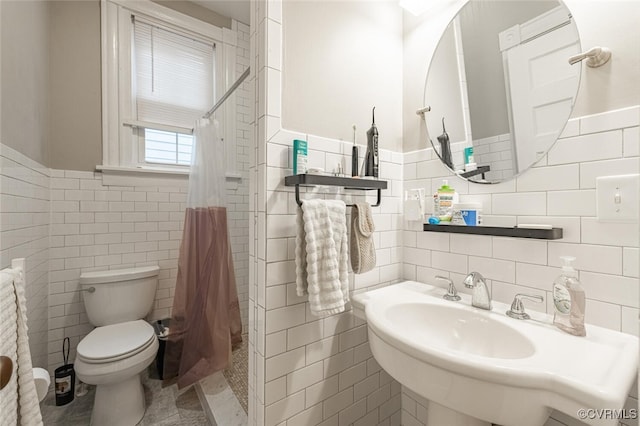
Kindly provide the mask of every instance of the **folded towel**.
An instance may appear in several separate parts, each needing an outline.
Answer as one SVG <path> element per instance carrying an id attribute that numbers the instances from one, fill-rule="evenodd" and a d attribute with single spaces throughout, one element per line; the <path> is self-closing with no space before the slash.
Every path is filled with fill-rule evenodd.
<path id="1" fill-rule="evenodd" d="M 349 300 L 348 285 L 348 248 L 347 244 L 346 209 L 344 202 L 337 200 L 304 200 L 297 216 L 296 255 L 296 287 L 298 296 L 309 295 L 310 309 L 313 314 L 319 316 L 324 316 L 343 312 Z"/>
<path id="2" fill-rule="evenodd" d="M 2 307 L 0 318 L 2 322 L 2 336 L 0 348 L 2 355 L 8 355 L 14 362 L 14 370 L 8 386 L 0 394 L 0 410 L 3 414 L 0 424 L 5 425 L 39 426 L 43 424 L 40 410 L 39 401 L 33 377 L 33 371 L 28 339 L 28 335 L 24 271 L 15 269 L 8 269 L 1 272 L 0 280 Z"/>
<path id="3" fill-rule="evenodd" d="M 367 203 L 355 203 L 352 208 L 351 215 L 350 253 L 352 269 L 357 274 L 361 274 L 372 270 L 376 264 L 376 253 L 373 238 L 373 233 L 375 226 L 372 216 L 371 206 Z"/>

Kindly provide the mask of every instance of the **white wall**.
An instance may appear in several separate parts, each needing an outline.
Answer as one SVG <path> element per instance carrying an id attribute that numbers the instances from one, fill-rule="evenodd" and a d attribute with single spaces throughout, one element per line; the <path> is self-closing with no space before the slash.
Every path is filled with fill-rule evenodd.
<path id="1" fill-rule="evenodd" d="M 144 182 L 136 183 L 136 177 L 120 182 L 109 181 L 102 173 L 67 170 L 51 170 L 51 223 L 50 276 L 49 367 L 51 372 L 60 362 L 59 351 L 63 337 L 70 337 L 73 360 L 77 343 L 94 328 L 88 321 L 80 293 L 78 280 L 81 273 L 85 272 L 152 265 L 160 265 L 159 283 L 153 309 L 147 319 L 152 320 L 170 317 L 177 274 L 177 264 L 185 214 L 188 176 L 169 178 L 145 178 Z M 252 94 L 249 84 L 245 83 L 234 93 L 237 113 L 235 134 L 236 152 L 236 168 L 242 179 L 227 181 L 227 214 L 243 328 L 248 331 L 248 247 L 249 167 L 250 109 Z M 247 68 L 249 59 L 249 26 L 234 21 L 232 25 L 238 32 L 238 44 L 236 66 L 238 76 Z"/>
<path id="2" fill-rule="evenodd" d="M 49 58 L 48 47 L 49 7 L 48 1 L 1 1 L 0 6 L 0 46 L 1 62 L 0 83 L 2 95 L 0 101 L 1 116 L 0 141 L 45 166 L 49 166 L 49 137 L 48 133 L 49 117 L 48 105 L 49 95 Z"/>
<path id="3" fill-rule="evenodd" d="M 402 98 L 403 112 L 402 118 L 403 124 L 403 152 L 426 148 L 431 146 L 426 131 L 424 120 L 414 113 L 417 109 L 425 106 L 424 94 L 427 75 L 433 54 L 446 27 L 466 0 L 457 0 L 448 4 L 444 2 L 438 3 L 421 16 L 416 17 L 407 12 L 403 12 L 403 94 Z M 436 142 L 437 134 L 428 135 Z M 431 102 L 427 100 L 427 105 Z"/>
<path id="4" fill-rule="evenodd" d="M 0 224 L 0 268 L 9 267 L 12 258 L 26 257 L 26 290 L 30 347 L 34 366 L 47 367 L 48 289 L 49 181 L 48 160 L 48 96 L 49 86 L 47 37 L 49 4 L 42 1 L 24 2 L 3 0 L 0 4 Z"/>
<path id="5" fill-rule="evenodd" d="M 594 46 L 605 46 L 611 48 L 613 52 L 612 61 L 601 68 L 591 69 L 582 64 L 582 77 L 572 117 L 578 117 L 622 108 L 638 104 L 640 97 L 640 85 L 629 83 L 637 80 L 640 70 L 640 51 L 636 48 L 637 33 L 636 24 L 640 19 L 640 9 L 634 1 L 574 0 L 566 0 L 565 4 L 571 12 L 577 25 L 583 49 L 588 49 Z M 443 31 L 465 0 L 461 0 L 431 11 L 418 19 L 406 13 L 403 15 L 405 34 L 404 38 L 403 101 L 404 114 L 403 119 L 403 150 L 406 152 L 429 147 L 425 135 L 424 122 L 412 112 L 422 106 L 424 84 L 433 53 Z"/>
<path id="6" fill-rule="evenodd" d="M 560 272 L 560 255 L 576 256 L 575 266 L 586 292 L 587 301 L 585 318 L 587 323 L 637 335 L 640 297 L 638 284 L 639 270 L 639 224 L 599 222 L 596 217 L 596 177 L 640 172 L 640 106 L 571 120 L 563 135 L 540 164 L 515 179 L 496 185 L 476 185 L 451 176 L 430 149 L 404 154 L 404 188 L 427 188 L 427 193 L 435 191 L 445 177 L 460 194 L 461 202 L 480 202 L 483 206 L 483 222 L 488 225 L 511 226 L 521 223 L 544 223 L 563 228 L 563 239 L 552 241 L 484 236 L 423 232 L 419 223 L 407 221 L 403 237 L 404 278 L 437 285 L 435 275 L 449 276 L 457 285 L 459 291 L 466 292 L 466 288 L 460 284 L 467 273 L 477 271 L 487 278 L 493 299 L 509 304 L 517 292 L 544 296 L 545 304 L 528 303 L 527 309 L 553 313 L 550 291 L 553 280 Z M 629 405 L 637 408 L 637 395 L 634 388 Z M 565 423 L 564 417 L 556 413 L 552 416 Z M 577 426 L 581 422 L 566 423 Z M 420 400 L 413 394 L 413 401 Z"/>
<path id="7" fill-rule="evenodd" d="M 498 185 L 483 186 L 471 184 L 453 177 L 433 155 L 432 150 L 409 151 L 427 147 L 415 109 L 422 106 L 422 91 L 430 59 L 441 32 L 455 14 L 456 6 L 428 14 L 428 26 L 405 15 L 403 110 L 404 157 L 403 176 L 404 188 L 422 187 L 433 193 L 445 176 L 461 194 L 463 200 L 483 202 L 486 224 L 549 223 L 564 228 L 565 237 L 557 242 L 480 236 L 450 235 L 422 232 L 419 224 L 407 224 L 400 241 L 403 246 L 403 278 L 433 283 L 434 274 L 446 274 L 459 284 L 466 273 L 476 269 L 488 277 L 495 299 L 509 303 L 516 291 L 543 295 L 548 300 L 548 287 L 559 271 L 558 256 L 568 253 L 578 256 L 581 279 L 587 290 L 587 322 L 633 334 L 638 333 L 638 225 L 602 224 L 595 220 L 595 176 L 639 172 L 639 129 L 637 52 L 632 45 L 637 13 L 631 2 L 566 2 L 576 19 L 585 47 L 597 44 L 608 45 L 620 53 L 620 62 L 627 65 L 624 69 L 612 63 L 598 70 L 585 69 L 573 120 L 563 134 L 563 138 L 537 167 L 514 180 Z M 257 213 L 254 218 L 252 258 L 256 284 L 252 301 L 255 308 L 250 385 L 255 391 L 252 424 L 259 424 L 264 415 L 272 414 L 270 422 L 296 423 L 306 413 L 305 424 L 329 424 L 334 418 L 321 417 L 303 402 L 314 387 L 308 386 L 311 375 L 302 358 L 310 352 L 289 348 L 270 363 L 271 348 L 284 349 L 284 338 L 289 339 L 297 324 L 306 325 L 315 319 L 307 315 L 296 317 L 296 300 L 287 296 L 283 308 L 269 309 L 271 285 L 262 276 L 274 272 L 290 290 L 293 279 L 290 256 L 270 263 L 270 248 L 293 236 L 291 190 L 280 186 L 287 172 L 290 140 L 297 132 L 281 134 L 280 128 L 287 128 L 286 101 L 280 97 L 279 82 L 288 85 L 286 60 L 281 70 L 277 37 L 267 37 L 266 47 L 257 43 L 257 86 L 262 96 L 257 99 L 256 123 L 258 127 L 254 185 Z M 279 14 L 279 3 L 258 4 L 254 18 L 267 34 L 277 34 L 282 21 L 285 38 L 287 24 Z M 402 424 L 424 424 L 427 403 L 409 391 L 403 391 Z M 560 413 L 554 413 L 547 425 L 580 424 Z M 328 139 L 317 150 L 328 161 L 335 145 Z M 290 367 L 278 378 L 267 380 L 274 373 L 268 369 L 289 363 Z M 295 41 L 313 48 L 313 34 Z M 335 421 L 352 422 L 345 411 L 339 413 Z M 291 383 L 304 382 L 304 393 L 297 388 L 291 393 Z M 627 407 L 637 407 L 634 390 Z M 411 81 L 420 81 L 419 92 L 410 87 Z M 311 84 L 321 84 L 326 76 L 318 76 Z M 335 399 L 328 399 L 322 403 L 334 408 Z M 549 304 L 528 309 L 550 310 Z M 269 333 L 274 323 L 283 329 Z M 353 394 L 347 390 L 345 396 L 350 404 Z M 269 52 L 265 61 L 260 63 L 263 51 Z M 610 32 L 612 21 L 621 27 Z M 308 127 L 299 133 L 314 135 Z M 335 340 L 337 330 L 329 329 Z M 583 115 L 605 112 L 602 116 Z M 283 117 L 278 111 L 283 102 Z M 262 36 L 259 29 L 255 40 Z M 598 22 L 603 15 L 607 20 Z"/>
<path id="8" fill-rule="evenodd" d="M 306 49 L 305 55 L 293 58 L 302 63 L 315 52 L 317 38 L 331 36 L 330 31 L 320 35 L 309 27 L 327 23 L 325 17 L 347 7 L 364 6 L 337 2 L 306 2 L 303 8 L 322 9 L 320 16 L 302 20 L 283 13 L 281 6 L 288 8 L 298 3 L 256 2 L 252 11 L 254 57 L 252 63 L 257 93 L 255 105 L 256 142 L 251 171 L 251 210 L 255 212 L 250 223 L 250 277 L 249 412 L 249 425 L 350 425 L 400 425 L 400 387 L 373 359 L 368 345 L 366 326 L 348 311 L 320 319 L 311 314 L 306 297 L 297 297 L 295 290 L 295 219 L 298 209 L 292 188 L 284 186 L 284 176 L 291 174 L 291 143 L 294 138 L 303 138 L 309 141 L 309 163 L 331 170 L 338 161 L 348 165 L 351 143 L 338 140 L 311 124 L 300 124 L 301 128 L 288 129 L 285 119 L 285 109 L 293 106 L 281 94 L 296 77 L 289 78 L 287 61 L 282 61 L 281 50 L 291 44 L 289 28 L 304 25 L 308 29 L 294 41 Z M 389 181 L 389 189 L 385 191 L 381 206 L 374 209 L 378 266 L 369 273 L 350 278 L 350 289 L 355 292 L 393 282 L 401 277 L 400 251 L 401 243 L 400 199 L 402 192 L 400 153 L 381 149 L 381 176 Z M 355 82 L 365 75 L 344 79 L 353 70 L 361 70 L 361 62 L 342 60 L 336 84 L 346 84 L 349 89 L 339 94 L 339 101 L 375 96 L 373 87 L 363 87 Z M 324 94 L 315 107 L 322 109 L 323 115 L 315 117 L 322 123 L 343 119 L 349 136 L 352 120 L 327 104 L 337 100 Z M 314 88 L 335 81 L 327 75 L 331 67 L 324 67 L 305 77 L 305 85 Z M 326 189 L 321 192 L 305 192 L 302 197 L 336 198 L 335 192 Z M 335 41 L 347 42 L 348 36 L 341 31 Z M 363 11 L 362 20 L 368 19 L 373 11 Z M 386 128 L 378 118 L 382 139 Z M 394 120 L 399 129 L 400 115 Z M 369 126 L 366 109 L 364 123 Z M 351 27 L 358 30 L 360 22 Z M 353 37 L 358 37 L 357 32 L 349 33 Z M 374 77 L 377 71 L 368 71 Z"/>
<path id="9" fill-rule="evenodd" d="M 12 258 L 26 258 L 26 293 L 29 342 L 33 366 L 47 368 L 48 294 L 50 201 L 49 194 L 49 169 L 0 142 L 0 269 L 10 267 Z"/>
<path id="10" fill-rule="evenodd" d="M 357 126 L 359 143 L 366 143 L 366 132 L 371 125 L 371 109 L 375 106 L 380 148 L 400 151 L 402 144 L 402 27 L 401 10 L 394 1 L 377 1 L 374 7 L 368 1 L 282 1 L 283 27 L 282 121 L 285 129 L 348 141 L 353 141 L 353 123 Z M 281 52 L 273 52 L 278 58 Z M 267 32 L 267 38 L 274 36 Z"/>
<path id="11" fill-rule="evenodd" d="M 638 233 L 638 224 L 599 223 L 595 217 L 595 176 L 639 173 L 640 110 L 637 106 L 640 98 L 639 66 L 640 52 L 635 45 L 640 8 L 632 2 L 616 2 L 567 0 L 566 4 L 573 14 L 580 33 L 583 49 L 598 45 L 610 47 L 614 53 L 611 62 L 598 69 L 583 68 L 581 83 L 572 117 L 561 138 L 541 163 L 515 179 L 498 185 L 484 186 L 469 183 L 453 177 L 428 147 L 423 123 L 405 113 L 404 142 L 404 188 L 427 188 L 428 193 L 435 191 L 444 176 L 461 195 L 461 201 L 480 201 L 483 205 L 486 224 L 512 226 L 518 223 L 549 223 L 564 229 L 564 238 L 557 241 L 545 241 L 479 236 L 436 234 L 421 231 L 419 224 L 407 223 L 404 235 L 404 278 L 433 283 L 435 274 L 448 275 L 458 284 L 467 272 L 478 271 L 489 278 L 493 298 L 509 304 L 517 291 L 545 296 L 546 305 L 530 304 L 527 309 L 553 312 L 549 299 L 549 287 L 559 270 L 559 255 L 576 255 L 581 278 L 587 293 L 586 322 L 638 335 Z M 403 387 L 402 400 L 402 424 L 426 425 L 427 401 Z M 456 7 L 452 6 L 439 15 L 433 15 L 405 37 L 405 50 L 418 47 L 415 34 L 438 33 L 455 13 Z M 425 63 L 408 63 L 405 56 L 405 79 L 427 74 Z M 554 412 L 547 425 L 578 425 L 582 423 L 562 413 Z M 634 385 L 626 405 L 626 409 L 637 408 L 637 391 Z M 405 108 L 416 102 L 414 92 L 407 90 L 408 80 L 405 87 Z M 433 46 L 428 42 L 423 52 L 429 64 Z"/>
<path id="12" fill-rule="evenodd" d="M 117 185 L 102 182 L 102 173 L 72 170 L 52 170 L 33 159 L 45 158 L 49 143 L 47 121 L 50 107 L 48 93 L 49 73 L 48 38 L 50 17 L 57 24 L 75 10 L 70 2 L 62 2 L 51 9 L 46 2 L 24 2 L 2 1 L 0 5 L 2 24 L 2 139 L 0 161 L 0 268 L 8 267 L 12 258 L 27 257 L 27 301 L 30 343 L 34 365 L 54 369 L 63 362 L 60 353 L 63 337 L 71 337 L 73 359 L 77 342 L 91 330 L 78 289 L 78 279 L 81 272 L 156 264 L 161 266 L 160 282 L 151 319 L 168 317 L 170 313 L 177 270 L 177 256 L 182 233 L 187 183 L 186 176 L 168 183 L 164 179 L 152 178 L 136 185 L 133 180 Z M 251 136 L 252 86 L 246 82 L 235 92 L 236 110 L 236 169 L 242 179 L 227 182 L 228 218 L 243 325 L 248 330 L 248 274 L 249 141 Z M 235 21 L 230 24 L 238 35 L 236 63 L 237 77 L 249 66 L 249 26 Z M 54 80 L 58 95 L 67 82 Z M 91 4 L 87 16 L 98 10 Z M 85 168 L 88 159 L 84 157 L 80 167 Z M 94 30 L 90 23 L 82 31 Z"/>

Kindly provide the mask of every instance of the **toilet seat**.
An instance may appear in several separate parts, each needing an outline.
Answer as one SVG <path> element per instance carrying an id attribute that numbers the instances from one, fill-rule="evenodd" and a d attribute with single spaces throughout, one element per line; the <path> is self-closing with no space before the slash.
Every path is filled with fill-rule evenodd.
<path id="1" fill-rule="evenodd" d="M 155 342 L 156 338 L 153 327 L 144 320 L 137 320 L 122 323 L 99 327 L 90 332 L 77 346 L 77 351 L 78 357 L 88 364 L 97 364 L 108 363 L 131 357 L 145 350 Z"/>

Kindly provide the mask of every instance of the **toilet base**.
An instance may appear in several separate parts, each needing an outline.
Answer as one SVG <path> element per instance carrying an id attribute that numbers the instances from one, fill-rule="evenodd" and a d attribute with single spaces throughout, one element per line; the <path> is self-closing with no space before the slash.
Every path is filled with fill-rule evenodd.
<path id="1" fill-rule="evenodd" d="M 145 410 L 145 399 L 140 374 L 137 374 L 127 380 L 111 384 L 100 384 L 96 386 L 96 391 L 94 405 L 91 418 L 91 426 L 131 426 L 135 425 L 143 418 Z"/>

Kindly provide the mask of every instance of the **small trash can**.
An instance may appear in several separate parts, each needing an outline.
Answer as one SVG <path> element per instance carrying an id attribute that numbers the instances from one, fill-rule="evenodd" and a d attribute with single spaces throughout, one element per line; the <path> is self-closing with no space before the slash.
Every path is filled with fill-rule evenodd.
<path id="1" fill-rule="evenodd" d="M 163 380 L 164 355 L 165 353 L 166 343 L 169 333 L 169 329 L 170 319 L 166 318 L 161 320 L 158 320 L 152 324 L 159 342 L 159 345 L 156 357 L 156 366 L 158 373 L 159 378 Z"/>
<path id="2" fill-rule="evenodd" d="M 63 349 L 62 349 L 64 365 L 55 369 L 54 375 L 55 391 L 55 398 L 56 406 L 60 406 L 65 405 L 73 401 L 74 397 L 75 381 L 75 371 L 72 363 L 69 363 L 70 340 L 67 336 L 63 341 Z"/>

